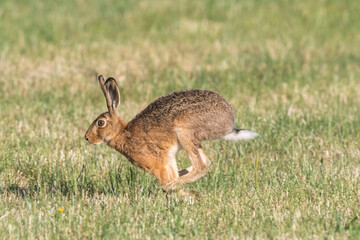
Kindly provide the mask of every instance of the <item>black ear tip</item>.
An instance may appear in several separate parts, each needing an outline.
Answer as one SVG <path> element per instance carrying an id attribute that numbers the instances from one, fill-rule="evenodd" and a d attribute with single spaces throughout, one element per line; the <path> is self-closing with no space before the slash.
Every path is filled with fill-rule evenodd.
<path id="1" fill-rule="evenodd" d="M 99 75 L 98 78 L 98 80 L 104 82 L 104 79 L 102 75 Z"/>

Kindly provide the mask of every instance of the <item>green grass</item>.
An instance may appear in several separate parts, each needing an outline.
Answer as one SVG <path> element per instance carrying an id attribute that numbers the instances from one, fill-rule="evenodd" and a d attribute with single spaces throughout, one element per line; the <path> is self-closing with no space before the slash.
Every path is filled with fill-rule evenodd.
<path id="1" fill-rule="evenodd" d="M 286 1 L 236 0 L 222 1 L 109 1 L 5 1 L 0 2 L 0 239 L 28 238 L 33 239 L 115 238 L 154 239 L 184 238 L 190 239 L 360 239 L 360 234 L 360 31 L 360 5 L 357 0 Z M 116 77 L 121 89 L 120 114 L 128 121 L 153 100 L 171 91 L 188 88 L 212 89 L 224 96 L 235 108 L 237 127 L 252 129 L 262 134 L 255 141 L 234 143 L 219 141 L 207 142 L 202 145 L 213 162 L 206 177 L 186 187 L 201 193 L 201 201 L 189 202 L 174 194 L 166 196 L 155 179 L 130 164 L 123 156 L 105 146 L 90 146 L 82 137 L 93 119 L 106 110 L 105 100 L 95 78 L 97 74 Z M 178 155 L 180 167 L 187 167 L 189 162 L 184 152 Z"/>

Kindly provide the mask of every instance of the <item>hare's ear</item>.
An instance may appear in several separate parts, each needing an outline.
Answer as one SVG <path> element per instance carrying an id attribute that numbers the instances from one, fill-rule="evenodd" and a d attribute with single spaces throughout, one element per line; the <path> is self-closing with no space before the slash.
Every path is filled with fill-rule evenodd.
<path id="1" fill-rule="evenodd" d="M 100 85 L 106 99 L 108 110 L 110 114 L 118 114 L 118 110 L 117 110 L 120 103 L 120 93 L 116 82 L 114 78 L 109 78 L 105 81 L 101 74 L 98 78 Z"/>

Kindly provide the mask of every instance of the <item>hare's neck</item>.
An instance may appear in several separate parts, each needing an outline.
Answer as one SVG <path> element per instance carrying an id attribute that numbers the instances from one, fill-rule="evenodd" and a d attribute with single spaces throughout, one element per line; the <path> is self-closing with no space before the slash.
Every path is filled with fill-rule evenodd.
<path id="1" fill-rule="evenodd" d="M 118 120 L 120 124 L 119 127 L 119 132 L 109 141 L 107 143 L 108 146 L 115 149 L 120 152 L 123 153 L 125 146 L 125 137 L 124 132 L 127 125 L 125 121 L 119 116 L 118 115 Z"/>
<path id="2" fill-rule="evenodd" d="M 115 149 L 120 152 L 123 153 L 124 153 L 125 149 L 125 136 L 123 131 L 122 131 L 118 134 L 108 142 L 107 143 L 108 146 Z"/>

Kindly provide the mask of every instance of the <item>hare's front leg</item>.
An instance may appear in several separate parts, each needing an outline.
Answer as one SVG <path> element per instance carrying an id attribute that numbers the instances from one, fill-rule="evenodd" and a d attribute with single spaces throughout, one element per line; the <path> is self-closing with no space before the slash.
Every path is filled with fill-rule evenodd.
<path id="1" fill-rule="evenodd" d="M 172 190 L 174 189 L 167 189 L 167 185 L 171 182 L 179 178 L 179 172 L 176 161 L 176 156 L 179 149 L 179 145 L 180 144 L 176 143 L 168 149 L 167 148 L 167 153 L 163 155 L 163 159 L 154 159 L 153 163 L 159 163 L 157 164 L 153 164 L 153 169 L 151 172 L 160 182 L 164 191 Z M 183 195 L 181 189 L 179 189 L 181 195 Z"/>
<path id="2" fill-rule="evenodd" d="M 179 178 L 179 173 L 178 168 L 176 162 L 176 155 L 178 151 L 178 145 L 175 145 L 169 149 L 168 152 L 164 158 L 159 161 L 159 159 L 155 162 L 159 162 L 152 172 L 155 177 L 159 180 L 161 185 L 164 186 L 170 182 L 174 180 Z"/>

